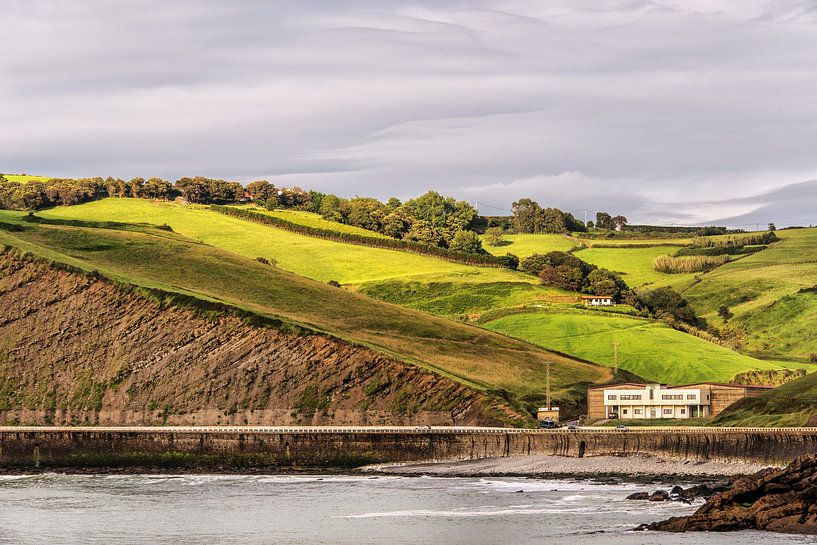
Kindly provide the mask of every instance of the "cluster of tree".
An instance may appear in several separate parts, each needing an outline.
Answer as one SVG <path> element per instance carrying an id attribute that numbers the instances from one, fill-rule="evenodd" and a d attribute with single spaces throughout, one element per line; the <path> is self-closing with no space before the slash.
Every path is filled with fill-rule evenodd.
<path id="1" fill-rule="evenodd" d="M 325 195 L 322 200 L 319 211 L 325 219 L 359 227 L 380 233 L 392 238 L 446 248 L 457 252 L 478 254 L 485 253 L 478 235 L 473 230 L 477 217 L 477 211 L 466 202 L 443 196 L 436 192 L 430 191 L 421 196 L 402 203 L 397 198 L 391 198 L 385 204 L 374 198 L 357 197 L 349 199 L 341 198 L 334 195 Z"/>
<path id="2" fill-rule="evenodd" d="M 622 215 L 611 216 L 608 212 L 598 212 L 596 215 L 596 219 L 595 223 L 588 226 L 601 230 L 624 230 L 628 222 L 627 218 Z"/>
<path id="3" fill-rule="evenodd" d="M 544 254 L 535 254 L 521 261 L 519 269 L 539 277 L 545 285 L 595 295 L 609 296 L 620 302 L 623 293 L 628 291 L 628 286 L 617 274 L 606 269 L 599 268 L 565 252 L 554 251 Z"/>
<path id="4" fill-rule="evenodd" d="M 101 178 L 95 178 L 74 180 L 64 179 L 53 179 L 46 181 L 33 181 L 25 183 L 11 182 L 0 176 L 0 208 L 33 210 L 56 205 L 73 205 L 108 196 L 108 184 Z"/>
<path id="5" fill-rule="evenodd" d="M 729 261 L 729 257 L 726 255 L 709 256 L 705 255 L 699 255 L 676 257 L 665 255 L 656 258 L 653 263 L 653 268 L 658 272 L 672 274 L 683 273 L 706 272 L 725 264 Z"/>
<path id="6" fill-rule="evenodd" d="M 696 314 L 685 299 L 669 286 L 639 293 L 629 292 L 624 299 L 624 302 L 641 310 L 646 310 L 652 317 L 665 320 L 671 323 L 678 321 L 699 328 L 706 328 L 706 322 Z"/>
<path id="7" fill-rule="evenodd" d="M 528 198 L 522 198 L 512 204 L 512 221 L 515 232 L 520 233 L 561 233 L 586 231 L 586 226 L 575 218 L 572 214 L 563 212 L 557 208 L 543 208 L 536 202 Z"/>
<path id="8" fill-rule="evenodd" d="M 343 232 L 295 223 L 282 218 L 256 212 L 242 208 L 216 205 L 211 205 L 210 209 L 226 215 L 277 227 L 310 236 L 365 246 L 408 251 L 415 253 L 434 256 L 465 264 L 501 267 L 516 269 L 519 259 L 510 254 L 503 256 L 495 256 L 490 254 L 465 251 L 461 248 L 467 246 L 470 240 L 475 236 L 478 242 L 478 234 L 471 232 L 460 232 L 465 234 L 455 237 L 451 247 L 445 248 L 414 241 L 371 236 L 360 234 Z"/>

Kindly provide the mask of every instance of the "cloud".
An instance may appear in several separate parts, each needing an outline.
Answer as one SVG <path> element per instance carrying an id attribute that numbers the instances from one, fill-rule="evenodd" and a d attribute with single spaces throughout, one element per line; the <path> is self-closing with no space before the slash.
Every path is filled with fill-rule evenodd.
<path id="1" fill-rule="evenodd" d="M 566 210 L 601 209 L 624 213 L 634 222 L 702 223 L 759 215 L 783 215 L 777 200 L 811 196 L 799 182 L 817 177 L 813 145 L 817 138 L 817 58 L 814 54 L 817 10 L 809 1 L 644 0 L 354 1 L 247 2 L 187 1 L 94 4 L 20 1 L 4 3 L 0 24 L 15 29 L 0 40 L 0 169 L 64 176 L 102 175 L 175 177 L 202 174 L 246 181 L 263 177 L 345 195 L 410 196 L 432 188 L 503 209 L 523 195 Z M 817 222 L 807 206 L 768 221 Z"/>

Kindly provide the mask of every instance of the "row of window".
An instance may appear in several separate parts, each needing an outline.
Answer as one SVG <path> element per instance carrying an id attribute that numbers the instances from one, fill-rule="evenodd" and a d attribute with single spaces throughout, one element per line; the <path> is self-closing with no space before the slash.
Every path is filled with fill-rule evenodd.
<path id="1" fill-rule="evenodd" d="M 663 400 L 683 400 L 685 395 L 681 394 L 665 394 L 661 396 Z M 643 396 L 639 395 L 635 395 L 623 394 L 620 397 L 621 400 L 641 400 Z M 695 400 L 697 396 L 694 394 L 687 394 L 686 397 L 687 400 Z M 617 395 L 612 394 L 608 394 L 607 399 L 610 400 L 617 400 Z"/>
<path id="2" fill-rule="evenodd" d="M 643 410 L 638 408 L 633 408 L 633 415 L 643 415 Z M 673 409 L 666 409 L 666 408 L 662 410 L 663 415 L 673 415 Z M 679 411 L 681 415 L 686 415 L 686 409 L 682 407 Z M 622 409 L 622 415 L 628 415 L 628 409 Z"/>

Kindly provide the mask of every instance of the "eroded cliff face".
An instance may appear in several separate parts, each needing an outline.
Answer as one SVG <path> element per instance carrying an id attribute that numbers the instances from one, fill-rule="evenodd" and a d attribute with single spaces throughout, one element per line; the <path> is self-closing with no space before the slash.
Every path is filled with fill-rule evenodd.
<path id="1" fill-rule="evenodd" d="M 150 297 L 103 280 L 20 257 L 14 250 L 0 252 L 0 424 L 230 424 L 495 424 L 500 419 L 525 418 L 503 403 L 444 377 L 329 336 L 253 326 L 235 315 L 206 316 L 189 308 L 162 305 Z"/>

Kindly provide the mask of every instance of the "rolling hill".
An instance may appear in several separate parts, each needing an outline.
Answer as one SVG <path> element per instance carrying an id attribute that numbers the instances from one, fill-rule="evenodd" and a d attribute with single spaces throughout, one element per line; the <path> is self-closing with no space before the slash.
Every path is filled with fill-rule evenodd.
<path id="1" fill-rule="evenodd" d="M 186 296 L 194 299 L 225 304 L 255 315 L 373 349 L 387 356 L 434 373 L 518 407 L 532 408 L 544 395 L 545 361 L 553 362 L 552 376 L 557 396 L 568 405 L 583 394 L 583 385 L 610 379 L 609 370 L 570 359 L 485 330 L 375 300 L 311 280 L 167 230 L 133 223 L 122 225 L 75 221 L 71 225 L 25 222 L 20 213 L 0 212 L 0 242 L 58 263 L 64 263 L 133 286 Z M 179 209 L 181 215 L 161 214 L 162 224 L 183 218 L 207 237 L 224 242 L 230 233 L 241 233 L 250 240 L 242 249 L 251 255 L 263 252 L 266 239 L 275 239 L 268 247 L 285 247 L 276 230 L 241 222 L 215 215 L 201 217 L 202 211 Z M 144 203 L 161 211 L 167 207 Z M 240 222 L 225 233 L 231 221 Z M 442 266 L 453 264 L 438 260 Z"/>

